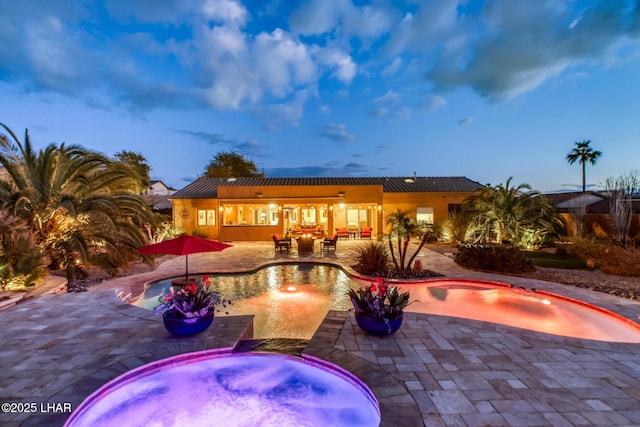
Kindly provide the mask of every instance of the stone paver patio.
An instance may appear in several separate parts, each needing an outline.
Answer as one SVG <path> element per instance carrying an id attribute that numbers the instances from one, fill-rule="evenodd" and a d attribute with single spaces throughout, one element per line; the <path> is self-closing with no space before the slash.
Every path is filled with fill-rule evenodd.
<path id="1" fill-rule="evenodd" d="M 402 328 L 393 336 L 381 338 L 369 337 L 359 330 L 351 313 L 331 311 L 302 352 L 335 363 L 357 375 L 372 389 L 380 404 L 383 426 L 577 426 L 640 426 L 640 344 L 611 343 L 562 337 L 489 323 L 443 316 L 407 313 Z M 0 370 L 0 402 L 35 403 L 34 412 L 1 412 L 1 426 L 54 426 L 63 424 L 69 412 L 55 412 L 55 404 L 69 403 L 75 409 L 84 398 L 113 378 L 138 366 L 177 354 L 207 349 L 234 347 L 238 341 L 252 337 L 252 316 L 218 317 L 210 329 L 196 336 L 178 339 L 170 336 L 164 329 L 160 318 L 147 311 L 124 303 L 115 296 L 115 289 L 138 295 L 146 281 L 183 274 L 184 258 L 174 258 L 164 262 L 152 272 L 105 282 L 85 293 L 40 296 L 0 312 Z M 224 252 L 189 256 L 190 273 L 250 271 L 268 263 L 294 261 L 318 261 L 338 264 L 350 273 L 352 242 L 339 242 L 337 254 L 303 256 L 274 253 L 273 243 L 237 243 Z M 600 306 L 638 322 L 640 303 L 569 286 L 460 269 L 449 258 L 424 249 L 420 255 L 424 266 L 450 277 L 494 280 L 553 292 Z"/>

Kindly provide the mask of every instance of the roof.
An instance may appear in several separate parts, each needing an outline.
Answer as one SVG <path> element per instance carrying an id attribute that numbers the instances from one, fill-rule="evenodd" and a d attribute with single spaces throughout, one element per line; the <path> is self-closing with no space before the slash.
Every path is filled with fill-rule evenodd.
<path id="1" fill-rule="evenodd" d="M 477 182 L 464 177 L 324 177 L 302 178 L 212 178 L 202 177 L 172 195 L 172 199 L 216 198 L 219 186 L 322 186 L 335 186 L 382 185 L 384 193 L 405 192 L 473 192 L 483 186 Z"/>
<path id="2" fill-rule="evenodd" d="M 561 193 L 553 193 L 545 194 L 546 197 L 551 200 L 559 211 L 565 213 L 569 213 L 573 210 L 580 208 L 584 208 L 586 213 L 595 214 L 608 214 L 610 210 L 609 201 L 609 195 L 605 192 L 565 192 Z M 640 201 L 635 199 L 632 203 L 632 208 L 634 212 L 640 211 Z"/>

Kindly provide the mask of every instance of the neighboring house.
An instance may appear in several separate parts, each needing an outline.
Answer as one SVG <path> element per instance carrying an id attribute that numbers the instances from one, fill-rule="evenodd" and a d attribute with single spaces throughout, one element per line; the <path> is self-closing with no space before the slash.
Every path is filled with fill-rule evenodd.
<path id="1" fill-rule="evenodd" d="M 177 191 L 173 188 L 168 186 L 160 180 L 152 180 L 149 187 L 143 194 L 147 198 L 149 205 L 158 210 L 170 210 L 172 207 L 169 197 Z"/>
<path id="2" fill-rule="evenodd" d="M 593 233 L 601 237 L 610 236 L 612 227 L 610 216 L 610 203 L 609 198 L 606 192 L 597 192 L 590 191 L 586 192 L 574 192 L 554 193 L 546 194 L 566 220 L 570 234 L 576 234 L 576 221 L 583 215 L 583 225 L 585 233 Z M 637 239 L 640 233 L 640 200 L 633 202 L 633 212 L 629 233 L 630 239 Z"/>
<path id="3" fill-rule="evenodd" d="M 172 195 L 177 191 L 173 188 L 168 186 L 160 180 L 152 180 L 148 189 L 144 194 L 151 196 L 170 196 Z"/>
<path id="4" fill-rule="evenodd" d="M 463 200 L 483 185 L 464 177 L 408 177 L 339 178 L 201 178 L 173 194 L 169 199 L 172 203 L 174 224 L 190 234 L 196 229 L 210 238 L 227 241 L 269 240 L 274 233 L 282 235 L 296 227 L 321 227 L 327 235 L 332 235 L 339 226 L 354 229 L 373 227 L 373 237 L 383 232 L 385 227 L 384 218 L 400 209 L 408 211 L 415 220 L 436 223 L 443 220 L 452 212 L 458 211 Z"/>

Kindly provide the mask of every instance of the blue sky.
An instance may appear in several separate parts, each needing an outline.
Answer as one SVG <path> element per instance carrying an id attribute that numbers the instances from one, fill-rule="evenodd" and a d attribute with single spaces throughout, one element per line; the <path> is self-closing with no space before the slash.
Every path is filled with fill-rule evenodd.
<path id="1" fill-rule="evenodd" d="M 603 154 L 595 166 L 587 167 L 587 183 L 594 189 L 607 178 L 640 168 L 640 12 L 636 1 L 512 0 L 371 0 L 250 1 L 222 0 L 122 0 L 88 1 L 0 0 L 0 121 L 22 136 L 26 127 L 37 149 L 53 142 L 75 143 L 111 155 L 124 149 L 142 153 L 152 165 L 152 177 L 180 189 L 203 173 L 206 164 L 220 151 L 236 151 L 250 159 L 270 177 L 309 176 L 466 176 L 481 183 L 527 183 L 539 191 L 576 190 L 581 186 L 581 168 L 564 161 L 574 142 L 589 139 Z"/>

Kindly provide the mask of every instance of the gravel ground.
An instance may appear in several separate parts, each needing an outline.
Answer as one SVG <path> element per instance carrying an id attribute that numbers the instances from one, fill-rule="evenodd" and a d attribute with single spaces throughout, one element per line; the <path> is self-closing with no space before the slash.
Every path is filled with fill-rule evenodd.
<path id="1" fill-rule="evenodd" d="M 640 302 L 640 277 L 632 276 L 623 276 L 606 274 L 598 270 L 584 270 L 562 269 L 539 267 L 533 272 L 520 275 L 523 277 L 559 283 L 611 294 L 635 300 Z M 440 244 L 426 244 L 427 248 L 443 254 L 454 252 L 454 248 L 447 244 Z"/>

